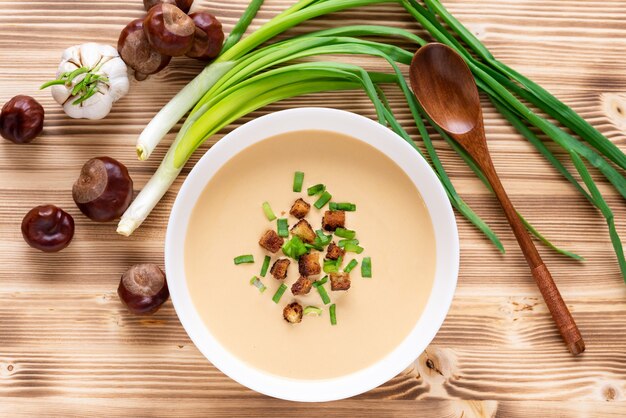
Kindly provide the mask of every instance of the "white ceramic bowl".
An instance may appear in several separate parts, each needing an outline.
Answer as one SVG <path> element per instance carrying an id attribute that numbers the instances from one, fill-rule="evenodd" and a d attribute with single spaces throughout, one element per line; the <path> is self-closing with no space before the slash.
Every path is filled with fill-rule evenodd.
<path id="1" fill-rule="evenodd" d="M 193 342 L 208 360 L 232 379 L 258 392 L 277 398 L 296 401 L 327 401 L 347 398 L 370 390 L 384 383 L 399 373 L 418 357 L 432 340 L 442 324 L 451 304 L 456 285 L 459 266 L 459 250 L 458 233 L 454 215 L 444 190 L 430 166 L 412 147 L 389 129 L 365 117 L 344 111 L 322 108 L 300 108 L 273 113 L 246 123 L 224 137 L 203 156 L 190 173 L 179 192 L 170 216 L 165 243 L 165 259 L 167 278 L 173 304 L 181 322 Z M 433 223 L 436 242 L 436 274 L 431 294 L 423 313 L 408 336 L 393 351 L 376 363 L 355 373 L 327 380 L 296 380 L 273 375 L 249 366 L 225 349 L 205 325 L 195 309 L 187 287 L 184 266 L 184 244 L 188 223 L 195 204 L 209 180 L 227 161 L 246 148 L 269 137 L 292 131 L 322 129 L 349 135 L 371 145 L 396 162 L 413 182 L 423 197 Z"/>

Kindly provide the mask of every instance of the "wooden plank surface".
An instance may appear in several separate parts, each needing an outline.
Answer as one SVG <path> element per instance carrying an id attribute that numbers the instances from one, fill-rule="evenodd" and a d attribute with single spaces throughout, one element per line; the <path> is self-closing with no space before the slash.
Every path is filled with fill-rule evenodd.
<path id="1" fill-rule="evenodd" d="M 460 193 L 500 234 L 508 251 L 504 257 L 460 217 L 462 263 L 459 284 L 450 314 L 431 346 L 406 371 L 383 386 L 353 399 L 324 405 L 293 404 L 266 398 L 234 383 L 207 362 L 193 346 L 181 326 L 169 301 L 155 317 L 139 318 L 126 314 L 115 293 L 120 274 L 135 262 L 161 262 L 166 219 L 184 174 L 145 224 L 132 238 L 117 237 L 114 224 L 97 225 L 86 220 L 72 204 L 70 188 L 82 164 L 91 157 L 105 154 L 127 163 L 139 191 L 166 152 L 167 144 L 160 146 L 149 161 L 140 164 L 135 157 L 133 141 L 156 111 L 201 69 L 200 63 L 178 58 L 162 73 L 142 83 L 133 82 L 130 94 L 115 106 L 109 118 L 99 122 L 69 120 L 38 85 L 52 77 L 64 48 L 87 40 L 115 44 L 120 28 L 143 13 L 140 0 L 0 0 L 0 99 L 2 103 L 17 94 L 31 94 L 43 103 L 48 116 L 43 136 L 31 145 L 22 148 L 0 140 L 0 416 L 299 416 L 317 414 L 328 416 L 382 416 L 617 417 L 626 415 L 626 293 L 608 237 L 607 228 L 599 216 L 489 105 L 484 112 L 495 163 L 512 198 L 523 214 L 556 243 L 587 257 L 583 264 L 567 260 L 546 249 L 540 248 L 587 341 L 587 353 L 575 359 L 566 354 L 496 203 L 447 145 L 436 139 L 443 161 Z M 622 0 L 447 0 L 450 10 L 483 40 L 497 57 L 546 86 L 626 151 L 626 2 Z M 76 219 L 76 237 L 70 248 L 59 254 L 46 255 L 27 248 L 18 227 L 25 212 L 33 206 L 50 202 L 66 208 Z M 297 106 L 329 106 L 373 116 L 372 108 L 364 94 L 347 92 L 315 95 L 274 104 L 242 119 L 215 137 L 191 158 L 193 163 L 227 131 L 261 114 Z M 290 33 L 361 22 L 392 24 L 419 31 L 398 5 L 385 5 L 344 12 L 308 23 Z M 245 6 L 246 0 L 203 0 L 194 7 L 212 10 L 229 30 Z M 622 235 L 626 237 L 626 204 L 602 182 Z M 254 27 L 291 4 L 292 0 L 267 0 Z M 389 90 L 390 98 L 404 125 L 410 129 L 409 116 L 397 91 Z M 342 59 L 385 71 L 382 63 L 350 57 Z"/>

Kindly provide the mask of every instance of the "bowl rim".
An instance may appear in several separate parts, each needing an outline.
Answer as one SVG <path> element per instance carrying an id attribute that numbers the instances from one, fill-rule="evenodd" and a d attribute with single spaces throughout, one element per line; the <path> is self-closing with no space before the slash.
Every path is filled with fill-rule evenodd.
<path id="1" fill-rule="evenodd" d="M 262 394 L 286 400 L 306 402 L 319 402 L 343 399 L 366 392 L 386 382 L 401 372 L 413 362 L 430 343 L 442 325 L 450 307 L 456 287 L 460 260 L 459 238 L 455 217 L 446 193 L 435 173 L 423 157 L 410 145 L 393 131 L 366 117 L 337 109 L 309 107 L 284 110 L 262 116 L 242 125 L 226 135 L 201 157 L 185 180 L 172 207 L 165 238 L 165 262 L 167 279 L 173 305 L 181 323 L 196 347 L 215 367 L 235 381 Z M 251 145 L 273 136 L 299 130 L 324 130 L 346 134 L 370 145 L 389 157 L 405 172 L 421 194 L 430 215 L 435 234 L 436 246 L 436 270 L 432 290 L 422 314 L 409 334 L 393 351 L 365 369 L 341 377 L 319 380 L 301 380 L 274 375 L 247 364 L 225 349 L 208 329 L 196 311 L 187 286 L 184 268 L 184 245 L 189 219 L 198 198 L 215 173 L 233 157 Z"/>

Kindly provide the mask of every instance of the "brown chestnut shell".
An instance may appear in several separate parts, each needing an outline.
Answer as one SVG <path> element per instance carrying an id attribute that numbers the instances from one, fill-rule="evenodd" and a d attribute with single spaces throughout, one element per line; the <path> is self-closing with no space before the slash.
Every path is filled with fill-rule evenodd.
<path id="1" fill-rule="evenodd" d="M 192 19 L 176 6 L 167 3 L 163 3 L 152 7 L 144 20 L 144 32 L 151 46 L 159 53 L 175 57 L 185 55 L 192 47 L 195 34 L 195 25 Z"/>
<path id="2" fill-rule="evenodd" d="M 224 34 L 221 22 L 212 14 L 205 12 L 195 12 L 190 15 L 196 26 L 194 41 L 191 49 L 187 52 L 186 56 L 202 60 L 209 60 L 218 56 L 222 48 L 224 39 Z"/>
<path id="3" fill-rule="evenodd" d="M 21 229 L 24 240 L 33 248 L 46 252 L 57 252 L 62 250 L 68 246 L 74 236 L 75 226 L 74 221 L 72 216 L 63 210 L 53 205 L 42 205 L 34 208 L 29 211 L 22 220 Z"/>
<path id="4" fill-rule="evenodd" d="M 189 12 L 194 0 L 144 0 L 144 6 L 146 11 L 149 11 L 150 9 L 158 4 L 167 3 L 175 5 L 185 13 L 189 13 Z"/>
<path id="5" fill-rule="evenodd" d="M 118 296 L 131 313 L 139 315 L 150 315 L 157 311 L 169 297 L 169 291 L 165 275 L 161 269 L 155 264 L 139 264 L 131 267 L 122 275 L 118 288 Z"/>
<path id="6" fill-rule="evenodd" d="M 9 100 L 2 108 L 0 112 L 0 135 L 6 139 L 15 143 L 20 144 L 29 143 L 41 133 L 44 124 L 45 112 L 40 103 L 30 96 L 22 95 L 18 95 Z"/>
<path id="7" fill-rule="evenodd" d="M 171 57 L 166 55 L 161 54 L 152 48 L 145 35 L 143 27 L 143 19 L 136 19 L 129 23 L 122 31 L 118 40 L 118 44 L 117 48 L 120 55 L 124 62 L 135 71 L 135 77 L 139 80 L 143 80 L 149 75 L 157 73 L 164 69 L 171 62 Z"/>
<path id="8" fill-rule="evenodd" d="M 87 161 L 82 168 L 79 177 L 73 186 L 72 193 L 74 201 L 83 214 L 92 220 L 99 222 L 106 222 L 120 217 L 129 206 L 133 196 L 133 182 L 126 167 L 118 161 L 109 157 L 99 157 Z"/>

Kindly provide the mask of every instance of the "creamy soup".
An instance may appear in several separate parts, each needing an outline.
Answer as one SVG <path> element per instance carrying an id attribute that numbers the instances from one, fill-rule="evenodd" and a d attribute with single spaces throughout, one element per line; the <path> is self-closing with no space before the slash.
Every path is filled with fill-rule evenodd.
<path id="1" fill-rule="evenodd" d="M 185 243 L 185 268 L 188 287 L 196 309 L 216 339 L 235 356 L 258 369 L 280 376 L 299 379 L 321 379 L 342 376 L 369 366 L 391 352 L 409 333 L 421 315 L 431 291 L 435 273 L 435 246 L 433 229 L 429 215 L 420 194 L 407 176 L 394 162 L 372 147 L 348 136 L 320 130 L 294 132 L 269 138 L 243 151 L 223 166 L 205 188 L 191 215 Z M 314 229 L 321 229 L 321 217 L 328 206 L 318 211 L 313 205 L 316 198 L 307 196 L 306 188 L 319 183 L 325 183 L 335 202 L 351 202 L 357 205 L 356 212 L 346 212 L 346 228 L 357 231 L 357 237 L 365 250 L 362 254 L 346 253 L 343 267 L 354 257 L 360 263 L 351 273 L 351 289 L 343 292 L 329 292 L 336 306 L 337 325 L 331 326 L 328 310 L 314 287 L 306 297 L 294 297 L 290 289 L 299 276 L 297 262 L 292 261 L 285 284 L 289 287 L 277 305 L 271 298 L 281 283 L 268 273 L 261 279 L 268 289 L 262 294 L 250 282 L 251 277 L 259 275 L 264 257 L 269 253 L 258 245 L 259 239 L 267 229 L 276 229 L 276 222 L 269 223 L 261 208 L 263 202 L 269 202 L 277 216 L 288 218 L 290 228 L 298 221 L 287 213 L 298 196 L 312 205 L 306 218 Z M 305 316 L 300 324 L 290 324 L 283 319 L 283 307 L 294 301 L 323 308 L 322 316 Z M 297 170 L 305 173 L 303 193 L 292 192 L 293 176 Z M 361 278 L 362 257 L 372 257 L 372 278 Z M 235 265 L 232 258 L 244 254 L 254 254 L 255 263 Z M 285 256 L 280 252 L 272 255 L 272 261 Z"/>

